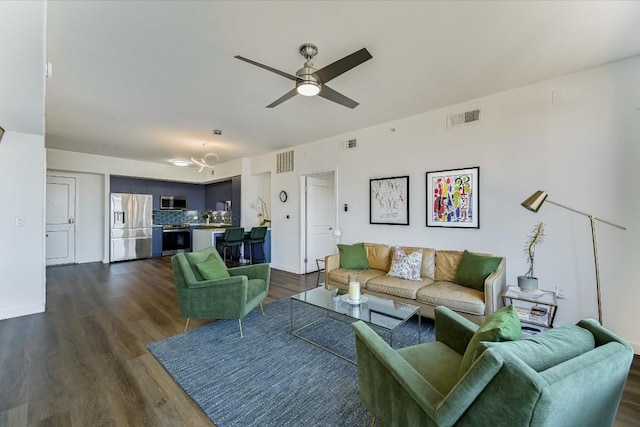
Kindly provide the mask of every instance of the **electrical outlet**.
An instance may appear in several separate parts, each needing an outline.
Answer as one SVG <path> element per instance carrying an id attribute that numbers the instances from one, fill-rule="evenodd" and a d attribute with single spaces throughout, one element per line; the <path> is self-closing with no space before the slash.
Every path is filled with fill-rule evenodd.
<path id="1" fill-rule="evenodd" d="M 560 287 L 556 286 L 556 297 L 562 299 L 562 298 L 566 298 L 566 294 L 565 293 L 566 289 L 564 287 Z"/>

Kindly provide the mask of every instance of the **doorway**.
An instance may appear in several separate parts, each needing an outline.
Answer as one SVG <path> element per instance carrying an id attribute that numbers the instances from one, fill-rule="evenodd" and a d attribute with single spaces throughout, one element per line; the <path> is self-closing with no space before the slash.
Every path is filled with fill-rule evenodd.
<path id="1" fill-rule="evenodd" d="M 334 243 L 333 231 L 336 226 L 335 177 L 334 171 L 304 176 L 304 235 L 303 253 L 304 273 L 310 273 L 324 267 L 324 263 L 316 263 L 318 259 L 324 260 L 325 256 L 337 252 Z"/>
<path id="2" fill-rule="evenodd" d="M 76 184 L 76 178 L 70 177 L 47 175 L 46 202 L 46 266 L 75 263 L 76 261 L 75 241 Z"/>

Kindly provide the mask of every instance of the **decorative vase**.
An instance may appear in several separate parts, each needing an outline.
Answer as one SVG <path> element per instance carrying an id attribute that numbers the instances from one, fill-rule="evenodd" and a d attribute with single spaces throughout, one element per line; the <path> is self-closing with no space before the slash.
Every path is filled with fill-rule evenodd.
<path id="1" fill-rule="evenodd" d="M 538 279 L 534 277 L 522 276 L 518 276 L 518 286 L 522 292 L 534 292 L 538 290 Z"/>

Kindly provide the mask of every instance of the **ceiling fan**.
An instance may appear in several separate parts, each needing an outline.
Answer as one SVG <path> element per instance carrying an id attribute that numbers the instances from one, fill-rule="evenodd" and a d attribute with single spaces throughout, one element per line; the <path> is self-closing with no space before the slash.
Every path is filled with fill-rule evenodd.
<path id="1" fill-rule="evenodd" d="M 356 107 L 359 103 L 326 86 L 326 83 L 355 67 L 372 58 L 372 57 L 365 47 L 318 70 L 314 68 L 311 59 L 317 54 L 318 50 L 314 44 L 306 43 L 299 47 L 299 52 L 306 60 L 302 68 L 297 71 L 295 76 L 249 59 L 238 55 L 234 56 L 236 58 L 285 77 L 296 82 L 296 87 L 288 92 L 272 103 L 266 106 L 266 108 L 272 108 L 280 104 L 298 94 L 305 96 L 313 96 L 318 95 L 324 98 L 344 106 L 352 109 Z"/>

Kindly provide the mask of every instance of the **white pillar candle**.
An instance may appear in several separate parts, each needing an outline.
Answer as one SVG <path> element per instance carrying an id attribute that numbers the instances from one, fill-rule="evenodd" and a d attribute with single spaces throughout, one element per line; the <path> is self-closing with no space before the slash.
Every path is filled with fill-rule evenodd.
<path id="1" fill-rule="evenodd" d="M 360 283 L 354 281 L 349 283 L 349 299 L 356 301 L 360 299 Z"/>

